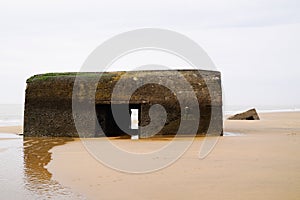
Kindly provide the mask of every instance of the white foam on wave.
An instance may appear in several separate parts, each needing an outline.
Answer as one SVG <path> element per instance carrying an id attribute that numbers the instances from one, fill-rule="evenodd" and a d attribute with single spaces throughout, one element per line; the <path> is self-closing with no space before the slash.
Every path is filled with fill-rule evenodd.
<path id="1" fill-rule="evenodd" d="M 260 113 L 269 113 L 284 112 L 300 112 L 300 109 L 295 109 L 297 108 L 293 109 L 281 109 L 267 110 L 262 110 L 258 109 L 257 111 Z"/>
<path id="2" fill-rule="evenodd" d="M 24 137 L 22 136 L 17 134 L 7 133 L 0 133 L 0 139 L 20 139 Z"/>
<path id="3" fill-rule="evenodd" d="M 23 124 L 23 120 L 21 119 L 8 119 L 5 117 L 1 117 L 0 115 L 0 126 L 21 126 Z"/>

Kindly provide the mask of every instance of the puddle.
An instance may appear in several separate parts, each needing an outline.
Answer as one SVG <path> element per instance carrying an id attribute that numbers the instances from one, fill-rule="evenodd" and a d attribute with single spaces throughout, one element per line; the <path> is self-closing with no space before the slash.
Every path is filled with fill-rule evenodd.
<path id="1" fill-rule="evenodd" d="M 73 193 L 70 189 L 63 186 L 56 181 L 52 179 L 52 174 L 44 167 L 51 161 L 51 153 L 48 152 L 52 147 L 64 144 L 73 139 L 67 138 L 24 138 L 21 136 L 13 134 L 4 134 L 0 133 L 0 190 L 1 198 L 6 199 L 84 199 L 83 197 L 77 194 Z"/>
<path id="2" fill-rule="evenodd" d="M 240 133 L 224 132 L 223 131 L 223 136 L 227 137 L 230 136 L 228 137 L 240 136 L 244 136 L 244 134 Z"/>

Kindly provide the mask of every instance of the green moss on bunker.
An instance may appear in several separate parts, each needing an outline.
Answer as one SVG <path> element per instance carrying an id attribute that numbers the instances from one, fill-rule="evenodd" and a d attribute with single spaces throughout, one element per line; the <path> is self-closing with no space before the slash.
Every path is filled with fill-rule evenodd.
<path id="1" fill-rule="evenodd" d="M 111 79 L 117 76 L 121 75 L 120 72 L 113 73 L 109 73 L 91 72 L 65 72 L 63 73 L 52 73 L 38 74 L 31 77 L 27 79 L 26 83 L 30 83 L 36 81 L 42 81 L 47 80 L 52 78 L 67 77 L 74 77 L 78 76 L 85 77 L 99 77 L 100 79 L 100 73 L 102 78 L 106 78 Z"/>

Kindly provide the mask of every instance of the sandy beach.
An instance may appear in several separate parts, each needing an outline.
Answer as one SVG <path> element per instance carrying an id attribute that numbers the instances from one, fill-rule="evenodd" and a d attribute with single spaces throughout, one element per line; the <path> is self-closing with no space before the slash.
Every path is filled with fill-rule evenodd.
<path id="1" fill-rule="evenodd" d="M 97 1 L 70 0 L 58 1 L 43 1 L 1 0 L 0 5 L 0 95 L 0 200 L 120 200 L 300 200 L 300 94 L 299 89 L 300 59 L 300 0 L 209 1 L 203 0 L 142 1 L 138 0 L 120 1 L 101 0 Z"/>
<path id="2" fill-rule="evenodd" d="M 237 133 L 232 136 L 219 137 L 217 144 L 205 159 L 199 159 L 199 149 L 205 138 L 196 138 L 191 146 L 180 159 L 170 166 L 156 172 L 144 174 L 131 174 L 117 171 L 105 166 L 95 159 L 88 153 L 80 139 L 46 138 L 24 138 L 24 147 L 25 179 L 28 179 L 27 187 L 33 191 L 38 187 L 45 191 L 44 197 L 48 198 L 51 194 L 59 198 L 64 196 L 70 199 L 122 199 L 247 199 L 300 199 L 300 112 L 280 112 L 278 113 L 260 113 L 261 121 L 225 121 L 224 127 L 226 132 Z M 125 139 L 113 139 L 114 144 L 123 149 L 131 151 L 148 152 L 167 144 L 171 141 L 171 138 L 133 141 Z M 0 133 L 13 134 L 22 132 L 22 127 L 17 126 L 13 127 L 0 127 Z M 66 189 L 61 192 L 55 192 L 56 188 L 62 189 L 63 185 Z M 51 187 L 43 188 L 45 183 L 50 183 Z M 0 148 L 0 153 L 8 149 Z M 72 195 L 69 190 L 73 191 Z"/>
<path id="3" fill-rule="evenodd" d="M 57 146 L 51 149 L 52 160 L 47 166 L 48 171 L 53 174 L 53 179 L 81 194 L 91 199 L 209 199 L 300 199 L 300 112 L 280 112 L 278 113 L 268 113 L 260 114 L 261 121 L 225 121 L 225 132 L 241 133 L 232 137 L 221 137 L 212 152 L 203 161 L 198 158 L 200 148 L 203 138 L 197 138 L 187 152 L 176 162 L 170 166 L 156 172 L 145 174 L 130 174 L 121 172 L 108 168 L 93 158 L 86 150 L 79 139 L 73 141 L 61 146 Z M 147 151 L 157 145 L 167 144 L 170 140 L 154 141 L 145 141 L 133 142 L 129 140 L 118 140 L 114 142 L 122 148 L 134 149 L 135 147 Z"/>
<path id="4" fill-rule="evenodd" d="M 5 127 L 0 127 L 0 133 L 8 133 L 19 134 L 23 132 L 23 127 L 21 126 L 9 126 Z"/>

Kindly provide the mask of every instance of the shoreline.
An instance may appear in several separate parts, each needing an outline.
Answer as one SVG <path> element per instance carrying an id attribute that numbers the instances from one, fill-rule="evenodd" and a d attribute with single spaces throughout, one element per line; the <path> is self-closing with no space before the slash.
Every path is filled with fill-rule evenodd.
<path id="1" fill-rule="evenodd" d="M 300 109 L 285 109 L 281 110 L 267 110 L 261 111 L 257 110 L 257 111 L 260 117 L 261 115 L 265 117 L 269 115 L 278 114 L 293 114 L 293 113 L 297 115 L 297 113 L 300 113 Z M 6 126 L 8 125 L 2 126 L 0 124 L 0 133 L 13 133 L 18 134 L 23 132 L 23 127 L 22 125 L 18 125 Z M 225 111 L 224 113 L 223 122 L 228 121 L 227 118 L 235 114 L 245 111 L 246 110 L 241 110 L 243 111 L 227 111 L 229 112 L 233 112 L 230 114 L 225 114 Z M 241 121 L 239 122 L 246 121 L 252 121 L 250 120 L 230 120 L 233 121 Z M 264 120 L 263 118 L 262 120 Z"/>

